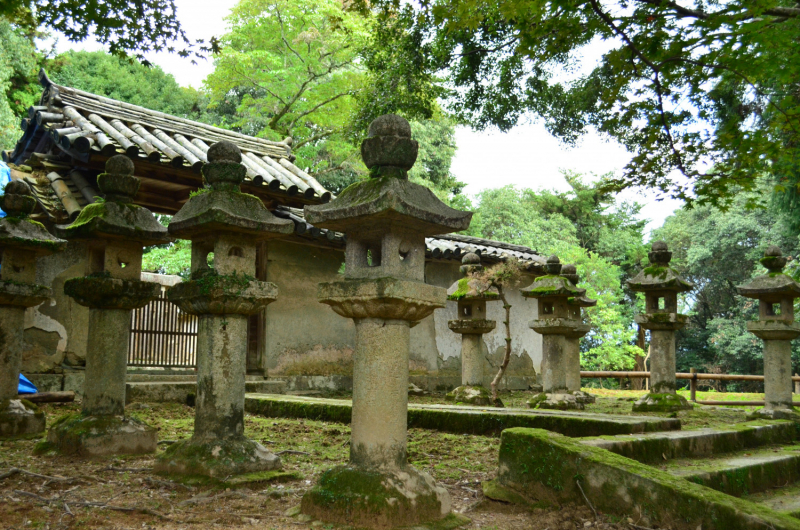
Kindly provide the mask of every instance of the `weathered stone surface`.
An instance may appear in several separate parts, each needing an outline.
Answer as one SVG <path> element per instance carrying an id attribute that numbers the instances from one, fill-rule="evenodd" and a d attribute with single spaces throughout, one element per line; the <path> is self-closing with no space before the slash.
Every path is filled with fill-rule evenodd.
<path id="1" fill-rule="evenodd" d="M 330 305 L 335 312 L 347 318 L 375 318 L 417 321 L 429 316 L 434 310 L 445 306 L 445 289 L 421 283 L 391 278 L 383 278 L 376 280 L 351 280 L 319 284 L 318 298 L 321 303 Z"/>
<path id="2" fill-rule="evenodd" d="M 87 347 L 87 359 L 82 413 L 87 416 L 120 416 L 124 415 L 125 397 L 125 381 L 127 364 L 128 338 L 130 331 L 130 311 L 123 309 L 91 309 L 89 319 L 91 339 Z"/>
<path id="3" fill-rule="evenodd" d="M 766 527 L 784 530 L 798 530 L 800 523 L 796 519 L 767 510 L 751 502 L 733 497 L 624 457 L 544 430 L 515 428 L 504 431 L 501 437 L 498 480 L 501 485 L 525 496 L 561 505 L 570 502 L 590 502 L 598 511 L 624 516 L 634 513 L 643 514 L 638 524 L 650 527 L 669 527 L 681 530 L 694 530 L 698 527 L 732 530 L 754 530 Z"/>
<path id="4" fill-rule="evenodd" d="M 61 454 L 94 457 L 128 454 L 132 455 L 154 453 L 157 446 L 157 431 L 151 427 L 134 419 L 120 416 L 89 416 L 75 414 L 63 417 L 51 426 L 47 436 L 49 447 Z"/>
<path id="5" fill-rule="evenodd" d="M 232 476 L 262 471 L 276 470 L 281 468 L 280 458 L 267 450 L 264 446 L 243 436 L 235 436 L 222 439 L 210 439 L 202 440 L 193 438 L 173 444 L 157 459 L 154 469 L 157 473 L 169 474 L 206 476 L 221 479 Z"/>
<path id="6" fill-rule="evenodd" d="M 20 283 L 8 280 L 10 281 L 0 281 L 0 306 L 11 306 L 23 309 L 41 304 L 49 298 L 52 292 L 49 288 L 41 285 L 27 284 Z"/>
<path id="7" fill-rule="evenodd" d="M 340 466 L 325 472 L 315 486 L 303 496 L 301 508 L 303 513 L 318 519 L 358 527 L 385 529 L 410 526 L 442 519 L 451 512 L 451 499 L 446 489 L 436 484 L 428 474 L 407 466 L 398 470 L 379 471 L 353 466 Z"/>
<path id="8" fill-rule="evenodd" d="M 799 436 L 793 423 L 787 421 L 767 422 L 750 422 L 736 425 L 723 429 L 702 429 L 682 431 L 659 432 L 581 440 L 582 443 L 607 450 L 643 463 L 662 464 L 666 460 L 678 458 L 695 458 L 759 447 L 793 443 Z"/>
<path id="9" fill-rule="evenodd" d="M 652 314 L 639 314 L 635 315 L 635 322 L 647 330 L 672 331 L 676 331 L 685 327 L 688 316 L 675 313 L 654 313 Z"/>
<path id="10" fill-rule="evenodd" d="M 278 298 L 278 287 L 272 283 L 251 279 L 245 276 L 221 275 L 211 274 L 197 280 L 185 281 L 175 286 L 168 291 L 168 299 L 183 311 L 189 314 L 195 315 L 218 314 L 216 315 L 230 314 L 249 315 L 256 314 Z"/>
<path id="11" fill-rule="evenodd" d="M 474 334 L 481 335 L 493 331 L 496 327 L 496 321 L 491 320 L 479 319 L 473 320 L 469 319 L 448 320 L 448 328 L 455 333 L 462 334 Z"/>
<path id="12" fill-rule="evenodd" d="M 234 190 L 210 190 L 192 197 L 170 221 L 169 232 L 172 236 L 184 239 L 197 239 L 222 230 L 246 234 L 255 242 L 269 239 L 294 232 L 294 225 L 291 220 L 278 218 L 271 214 L 257 197 Z"/>
<path id="13" fill-rule="evenodd" d="M 548 275 L 537 278 L 528 288 L 521 290 L 522 295 L 528 298 L 561 297 L 566 298 L 580 296 L 586 291 L 572 285 L 570 281 L 561 276 L 555 275 Z"/>
<path id="14" fill-rule="evenodd" d="M 160 295 L 161 286 L 155 283 L 107 277 L 87 277 L 72 278 L 64 283 L 64 292 L 78 303 L 83 306 L 95 309 L 113 309 L 130 310 L 142 307 Z"/>
<path id="15" fill-rule="evenodd" d="M 574 394 L 563 389 L 552 391 L 548 393 L 542 393 L 535 396 L 528 400 L 527 404 L 529 408 L 552 410 L 560 410 L 564 411 L 571 410 L 584 410 L 584 401 L 579 401 Z"/>
<path id="16" fill-rule="evenodd" d="M 683 292 L 688 291 L 694 288 L 692 284 L 682 279 L 674 270 L 669 267 L 669 263 L 673 254 L 668 250 L 666 243 L 662 241 L 657 241 L 652 244 L 651 250 L 648 255 L 651 266 L 644 269 L 636 276 L 628 282 L 629 287 L 635 291 L 662 291 Z"/>
<path id="17" fill-rule="evenodd" d="M 14 439 L 38 437 L 45 431 L 45 425 L 46 421 L 44 412 L 40 411 L 34 404 L 22 399 L 0 399 L 0 440 L 7 439 Z"/>
<path id="18" fill-rule="evenodd" d="M 66 241 L 57 238 L 50 234 L 42 224 L 34 220 L 5 217 L 0 220 L 0 248 L 17 248 L 29 250 L 37 256 L 42 256 L 63 250 L 66 245 Z"/>
<path id="19" fill-rule="evenodd" d="M 17 398 L 17 394 L 21 361 L 24 309 L 17 307 L 0 306 L 0 401 Z"/>
<path id="20" fill-rule="evenodd" d="M 23 334 L 23 349 L 21 371 L 26 374 L 33 373 L 47 373 L 60 366 L 64 362 L 65 352 L 58 349 L 58 345 L 61 338 L 59 334 L 55 332 L 49 332 L 36 328 L 26 328 Z"/>
<path id="21" fill-rule="evenodd" d="M 87 205 L 71 225 L 57 225 L 55 231 L 58 236 L 67 239 L 119 238 L 131 242 L 135 241 L 143 246 L 168 243 L 171 239 L 167 233 L 167 228 L 157 221 L 152 213 L 144 207 L 128 203 L 113 201 L 107 201 Z"/>
<path id="22" fill-rule="evenodd" d="M 475 406 L 488 406 L 492 404 L 491 396 L 485 387 L 474 385 L 465 385 L 458 387 L 451 392 L 445 395 L 445 400 L 453 402 L 457 404 L 463 404 Z"/>
<path id="23" fill-rule="evenodd" d="M 382 228 L 393 224 L 426 236 L 465 230 L 469 225 L 473 213 L 459 211 L 444 205 L 432 191 L 425 187 L 405 180 L 391 177 L 381 177 L 358 182 L 347 187 L 335 200 L 323 205 L 305 206 L 305 216 L 308 222 L 319 227 L 347 233 L 360 230 Z"/>
<path id="24" fill-rule="evenodd" d="M 514 427 L 541 428 L 575 437 L 626 434 L 680 430 L 681 424 L 679 419 L 648 416 L 633 416 L 589 413 L 573 411 L 504 409 L 465 406 L 412 404 L 408 406 L 407 421 L 408 427 L 428 429 L 454 433 L 487 435 L 498 434 L 503 430 Z M 263 395 L 249 394 L 245 400 L 245 407 L 248 413 L 271 417 L 305 418 L 349 424 L 351 420 L 351 404 L 349 400 L 330 399 L 288 395 Z"/>
<path id="25" fill-rule="evenodd" d="M 654 391 L 642 397 L 633 404 L 633 412 L 675 412 L 683 410 L 692 410 L 694 406 L 683 397 L 671 392 L 658 393 Z"/>

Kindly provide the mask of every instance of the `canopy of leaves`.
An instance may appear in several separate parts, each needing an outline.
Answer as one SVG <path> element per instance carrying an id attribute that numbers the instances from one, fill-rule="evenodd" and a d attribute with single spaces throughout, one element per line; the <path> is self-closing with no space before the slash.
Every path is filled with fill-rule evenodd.
<path id="1" fill-rule="evenodd" d="M 6 0 L 0 4 L 0 17 L 7 17 L 30 34 L 40 28 L 46 31 L 54 30 L 63 33 L 71 42 L 82 42 L 91 36 L 116 56 L 133 55 L 144 62 L 144 52 L 165 50 L 178 53 L 182 57 L 202 57 L 204 53 L 217 51 L 216 39 L 210 39 L 207 45 L 202 39 L 194 43 L 188 39 L 177 18 L 175 0 L 87 0 L 78 2 L 73 0 Z M 182 48 L 177 51 L 176 44 Z"/>
<path id="2" fill-rule="evenodd" d="M 133 60 L 114 56 L 103 52 L 68 51 L 47 62 L 48 75 L 56 83 L 163 112 L 183 117 L 189 117 L 196 111 L 199 97 L 195 90 L 181 87 L 171 74 L 167 74 L 158 66 L 145 66 Z"/>
<path id="3" fill-rule="evenodd" d="M 543 118 L 551 133 L 571 143 L 592 127 L 623 143 L 634 156 L 614 186 L 640 185 L 658 188 L 684 200 L 728 205 L 737 189 L 753 189 L 756 176 L 768 170 L 777 171 L 776 177 L 797 185 L 800 156 L 800 84 L 800 7 L 792 0 L 625 0 L 617 3 L 598 0 L 432 0 L 401 5 L 395 0 L 370 3 L 387 16 L 398 13 L 412 25 L 403 32 L 385 32 L 375 46 L 383 48 L 402 48 L 407 40 L 424 42 L 434 58 L 419 67 L 422 80 L 432 72 L 442 72 L 449 107 L 460 118 L 479 128 L 494 126 L 507 131 L 527 113 Z M 599 48 L 608 50 L 587 70 L 582 56 Z M 673 172 L 683 173 L 686 179 L 673 179 Z"/>
<path id="4" fill-rule="evenodd" d="M 0 149 L 7 149 L 12 148 L 20 135 L 19 126 L 19 118 L 27 112 L 27 108 L 37 103 L 41 92 L 39 85 L 33 85 L 32 81 L 36 79 L 37 68 L 40 58 L 31 37 L 24 35 L 7 20 L 0 16 Z"/>
<path id="5" fill-rule="evenodd" d="M 757 318 L 758 304 L 739 296 L 736 287 L 746 282 L 752 277 L 767 271 L 757 263 L 766 247 L 773 244 L 781 247 L 785 255 L 796 256 L 800 249 L 797 238 L 789 234 L 783 216 L 763 206 L 753 209 L 746 208 L 747 203 L 762 202 L 769 184 L 762 179 L 755 192 L 738 194 L 731 208 L 727 212 L 711 206 L 679 209 L 653 235 L 654 239 L 664 239 L 673 253 L 671 266 L 697 287 L 685 301 L 689 307 L 689 324 L 679 335 L 677 358 L 679 372 L 693 367 L 714 372 L 751 374 L 763 371 L 762 342 L 746 331 L 745 322 Z M 800 366 L 800 343 L 796 342 L 793 348 L 796 371 Z"/>

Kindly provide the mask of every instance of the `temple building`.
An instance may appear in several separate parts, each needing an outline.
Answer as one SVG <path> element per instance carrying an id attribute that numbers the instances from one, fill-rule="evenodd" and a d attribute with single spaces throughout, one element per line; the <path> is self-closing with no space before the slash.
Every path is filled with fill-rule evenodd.
<path id="1" fill-rule="evenodd" d="M 32 216 L 52 231 L 55 225 L 73 222 L 85 206 L 99 200 L 97 178 L 110 157 L 123 153 L 132 159 L 141 186 L 133 201 L 157 214 L 173 215 L 204 185 L 201 173 L 209 146 L 224 139 L 239 147 L 247 173 L 241 191 L 258 197 L 275 216 L 293 221 L 294 233 L 258 244 L 256 258 L 256 279 L 276 283 L 281 296 L 259 314 L 249 318 L 247 340 L 247 373 L 254 378 L 315 378 L 329 387 L 348 387 L 356 328 L 351 320 L 342 318 L 317 301 L 317 284 L 341 278 L 346 234 L 318 228 L 305 221 L 303 207 L 329 202 L 334 195 L 294 162 L 290 139 L 278 142 L 252 137 L 52 83 L 41 70 L 42 98 L 21 123 L 23 134 L 12 151 L 2 151 L 2 158 L 11 168 L 12 179 L 27 184 L 38 204 Z M 74 389 L 87 355 L 88 311 L 62 292 L 67 279 L 86 275 L 90 268 L 84 243 L 71 241 L 64 252 L 39 258 L 36 283 L 52 286 L 53 299 L 26 311 L 22 372 L 40 382 L 48 390 Z M 165 295 L 133 313 L 128 368 L 193 369 L 196 329 L 193 319 L 168 303 Z M 437 389 L 454 388 L 461 383 L 461 336 L 449 330 L 447 321 L 457 319 L 457 302 L 450 302 L 411 329 L 410 369 L 413 381 Z M 463 255 L 477 252 L 485 267 L 511 257 L 518 259 L 526 271 L 523 288 L 543 273 L 544 259 L 530 248 L 456 234 L 426 238 L 425 283 L 446 288 L 462 277 L 459 269 Z M 537 315 L 536 306 L 514 289 L 508 292 L 512 310 L 513 355 L 503 386 L 522 389 L 534 382 L 541 363 L 542 337 L 527 326 Z M 492 378 L 505 349 L 504 330 L 500 327 L 482 336 L 487 378 Z M 142 279 L 161 283 L 164 293 L 182 279 L 143 271 Z M 504 321 L 501 307 L 490 307 L 486 318 Z"/>

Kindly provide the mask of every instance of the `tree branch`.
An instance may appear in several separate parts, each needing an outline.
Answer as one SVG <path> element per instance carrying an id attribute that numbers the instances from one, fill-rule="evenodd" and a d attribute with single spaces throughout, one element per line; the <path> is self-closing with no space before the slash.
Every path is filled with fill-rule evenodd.
<path id="1" fill-rule="evenodd" d="M 350 91 L 340 93 L 326 100 L 321 102 L 310 109 L 299 114 L 290 124 L 289 129 L 292 130 L 297 122 L 297 121 L 310 114 L 314 112 L 320 108 L 342 97 L 347 95 L 351 95 Z"/>

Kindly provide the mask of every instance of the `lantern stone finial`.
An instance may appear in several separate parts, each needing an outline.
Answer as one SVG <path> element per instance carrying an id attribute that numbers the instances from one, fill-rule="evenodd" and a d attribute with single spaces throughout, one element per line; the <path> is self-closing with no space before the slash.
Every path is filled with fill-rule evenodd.
<path id="1" fill-rule="evenodd" d="M 759 260 L 762 265 L 769 270 L 770 273 L 778 273 L 782 271 L 787 262 L 787 258 L 783 257 L 781 249 L 777 246 L 771 245 L 764 251 L 764 257 Z"/>
<path id="2" fill-rule="evenodd" d="M 106 172 L 99 175 L 97 179 L 98 186 L 103 194 L 106 201 L 111 202 L 131 203 L 139 189 L 140 183 L 139 179 L 134 176 L 134 165 L 130 158 L 124 155 L 115 155 L 107 160 L 105 166 Z"/>
<path id="3" fill-rule="evenodd" d="M 221 190 L 238 191 L 246 175 L 247 170 L 245 166 L 241 164 L 242 160 L 241 150 L 234 143 L 227 141 L 221 141 L 213 144 L 206 153 L 208 164 L 203 166 L 202 171 L 205 181 L 215 190 Z"/>
<path id="4" fill-rule="evenodd" d="M 23 182 L 14 180 L 6 185 L 0 204 L 2 210 L 6 212 L 9 217 L 13 217 L 26 216 L 32 213 L 36 205 L 35 201 L 28 186 Z"/>
<path id="5" fill-rule="evenodd" d="M 559 259 L 556 255 L 551 255 L 547 260 L 545 267 L 546 270 L 549 275 L 559 275 L 562 269 L 562 265 Z"/>
<path id="6" fill-rule="evenodd" d="M 415 163 L 418 154 L 419 144 L 411 138 L 411 127 L 407 120 L 397 115 L 389 114 L 378 117 L 370 124 L 367 138 L 362 142 L 361 149 L 362 158 L 372 177 L 383 177 L 387 176 L 405 179 L 408 171 Z"/>
<path id="7" fill-rule="evenodd" d="M 670 263 L 672 256 L 672 252 L 668 250 L 667 242 L 662 241 L 657 241 L 652 243 L 651 250 L 648 254 L 648 257 L 651 264 L 665 266 Z"/>

